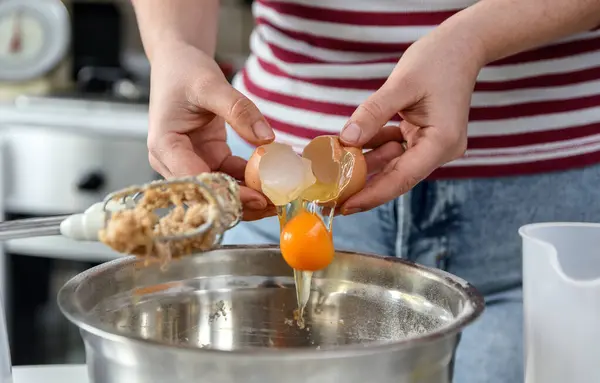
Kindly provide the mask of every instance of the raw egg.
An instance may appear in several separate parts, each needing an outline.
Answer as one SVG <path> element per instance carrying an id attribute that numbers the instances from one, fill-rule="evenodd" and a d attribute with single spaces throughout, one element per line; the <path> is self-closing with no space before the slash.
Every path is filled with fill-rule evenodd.
<path id="1" fill-rule="evenodd" d="M 288 265 L 297 270 L 304 271 L 317 271 L 326 268 L 332 261 L 334 257 L 334 247 L 331 233 L 327 228 L 322 219 L 313 213 L 303 210 L 286 223 L 281 232 L 280 243 L 281 252 L 284 259 Z"/>
<path id="2" fill-rule="evenodd" d="M 277 206 L 283 206 L 300 197 L 304 200 L 321 204 L 326 203 L 333 203 L 339 206 L 350 197 L 362 189 L 366 183 L 367 167 L 365 159 L 360 148 L 344 147 L 336 136 L 319 136 L 312 140 L 305 148 L 300 158 L 289 145 L 274 143 L 258 147 L 250 158 L 245 171 L 245 182 L 247 186 L 263 193 Z"/>
<path id="3" fill-rule="evenodd" d="M 294 277 L 298 302 L 297 322 L 299 327 L 303 328 L 303 313 L 309 299 L 313 272 L 326 268 L 333 260 L 335 253 L 331 231 L 334 209 L 363 188 L 366 182 L 367 169 L 366 162 L 361 149 L 343 146 L 336 136 L 320 136 L 312 140 L 305 148 L 301 156 L 295 153 L 291 146 L 274 142 L 257 148 L 246 165 L 245 182 L 247 186 L 265 194 L 277 208 L 281 226 L 280 247 L 283 258 L 294 270 Z M 328 224 L 324 223 L 328 215 Z"/>

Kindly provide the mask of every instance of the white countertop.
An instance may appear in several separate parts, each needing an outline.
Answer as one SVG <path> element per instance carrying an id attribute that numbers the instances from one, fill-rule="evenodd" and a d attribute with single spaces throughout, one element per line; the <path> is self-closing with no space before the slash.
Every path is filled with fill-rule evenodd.
<path id="1" fill-rule="evenodd" d="M 88 383 L 89 381 L 87 374 L 87 370 L 85 365 L 47 365 L 43 366 L 21 366 L 13 367 L 13 379 L 14 383 Z"/>
<path id="2" fill-rule="evenodd" d="M 147 139 L 148 116 L 147 105 L 124 104 L 78 100 L 73 101 L 65 100 L 53 100 L 46 103 L 43 98 L 29 102 L 25 99 L 12 102 L 0 102 L 0 125 L 20 125 L 37 126 L 47 128 L 69 130 L 81 133 L 96 134 L 103 136 L 112 136 L 124 138 Z"/>

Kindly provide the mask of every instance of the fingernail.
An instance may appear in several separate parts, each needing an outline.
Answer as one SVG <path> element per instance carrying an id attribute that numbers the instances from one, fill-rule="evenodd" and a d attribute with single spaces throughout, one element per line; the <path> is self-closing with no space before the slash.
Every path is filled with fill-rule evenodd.
<path id="1" fill-rule="evenodd" d="M 261 139 L 262 140 L 266 140 L 273 139 L 274 135 L 272 131 L 266 123 L 262 121 L 258 121 L 252 125 L 252 129 L 257 138 Z"/>
<path id="2" fill-rule="evenodd" d="M 342 140 L 343 140 L 349 143 L 354 143 L 358 142 L 359 139 L 361 134 L 361 130 L 359 126 L 355 123 L 351 123 L 348 125 L 342 130 L 341 135 Z"/>
<path id="3" fill-rule="evenodd" d="M 254 200 L 253 201 L 249 201 L 247 204 L 248 207 L 253 210 L 262 210 L 266 208 L 267 206 L 267 205 L 264 201 Z"/>
<path id="4" fill-rule="evenodd" d="M 359 208 L 351 208 L 349 209 L 344 209 L 342 212 L 343 215 L 350 215 L 355 214 L 361 212 L 361 209 Z"/>

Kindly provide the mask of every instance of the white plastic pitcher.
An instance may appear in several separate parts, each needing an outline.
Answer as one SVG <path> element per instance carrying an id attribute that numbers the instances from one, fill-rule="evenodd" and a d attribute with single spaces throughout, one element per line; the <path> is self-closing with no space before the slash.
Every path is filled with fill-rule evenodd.
<path id="1" fill-rule="evenodd" d="M 519 231 L 523 241 L 523 287 L 524 309 L 525 383 L 593 383 L 600 382 L 600 224 L 572 223 L 543 223 L 523 226 Z"/>

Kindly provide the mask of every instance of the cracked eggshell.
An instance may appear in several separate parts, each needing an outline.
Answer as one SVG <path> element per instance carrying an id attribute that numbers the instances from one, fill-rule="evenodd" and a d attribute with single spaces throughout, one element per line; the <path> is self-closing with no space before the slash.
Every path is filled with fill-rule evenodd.
<path id="1" fill-rule="evenodd" d="M 246 185 L 264 194 L 277 206 L 283 206 L 299 197 L 304 190 L 314 184 L 316 180 L 311 169 L 311 165 L 309 160 L 301 157 L 293 151 L 292 147 L 288 145 L 277 143 L 272 143 L 257 148 L 251 157 L 246 167 L 245 174 L 245 181 Z"/>
<path id="2" fill-rule="evenodd" d="M 302 156 L 312 161 L 313 172 L 318 181 L 325 183 L 341 182 L 340 189 L 337 196 L 334 200 L 339 207 L 342 204 L 352 196 L 364 188 L 367 177 L 367 166 L 365 158 L 361 148 L 351 147 L 347 147 L 343 145 L 337 136 L 326 135 L 317 137 L 310 142 L 305 148 Z M 347 173 L 342 173 L 345 168 Z"/>
<path id="3" fill-rule="evenodd" d="M 269 151 L 282 151 L 293 150 L 289 145 L 286 145 L 275 142 L 257 147 L 249 159 L 245 169 L 244 179 L 246 186 L 263 193 L 259 169 L 262 157 Z"/>
<path id="4" fill-rule="evenodd" d="M 366 185 L 367 171 L 367 165 L 361 148 L 345 147 L 337 136 L 318 136 L 305 147 L 302 156 L 306 164 L 302 165 L 304 176 L 299 174 L 296 161 L 290 161 L 291 157 L 287 157 L 294 151 L 289 145 L 274 143 L 261 146 L 256 149 L 248 161 L 245 171 L 245 182 L 248 187 L 267 195 L 274 204 L 285 202 L 298 196 L 301 190 L 291 190 L 289 186 L 297 186 L 306 189 L 317 181 L 326 184 L 340 183 L 339 189 L 335 197 L 318 201 L 324 203 L 335 201 L 338 206 L 362 189 Z M 281 166 L 284 172 L 271 180 L 275 185 L 279 181 L 283 182 L 279 187 L 283 193 L 279 193 L 274 190 L 264 190 L 261 179 L 260 170 L 260 164 L 263 157 L 268 151 L 278 158 L 282 158 L 280 162 L 269 164 L 272 172 L 274 167 Z M 286 178 L 296 173 L 297 182 Z M 272 162 L 274 157 L 269 157 Z"/>
<path id="5" fill-rule="evenodd" d="M 367 179 L 367 164 L 361 148 L 349 147 L 343 147 L 345 151 L 349 153 L 354 159 L 354 163 L 351 177 L 348 183 L 344 185 L 337 200 L 338 205 L 342 204 L 365 187 Z"/>
<path id="6" fill-rule="evenodd" d="M 262 193 L 262 189 L 261 180 L 259 174 L 259 167 L 260 161 L 262 157 L 266 152 L 265 146 L 261 146 L 256 149 L 251 156 L 246 166 L 245 171 L 245 183 L 249 188 L 253 189 Z"/>

